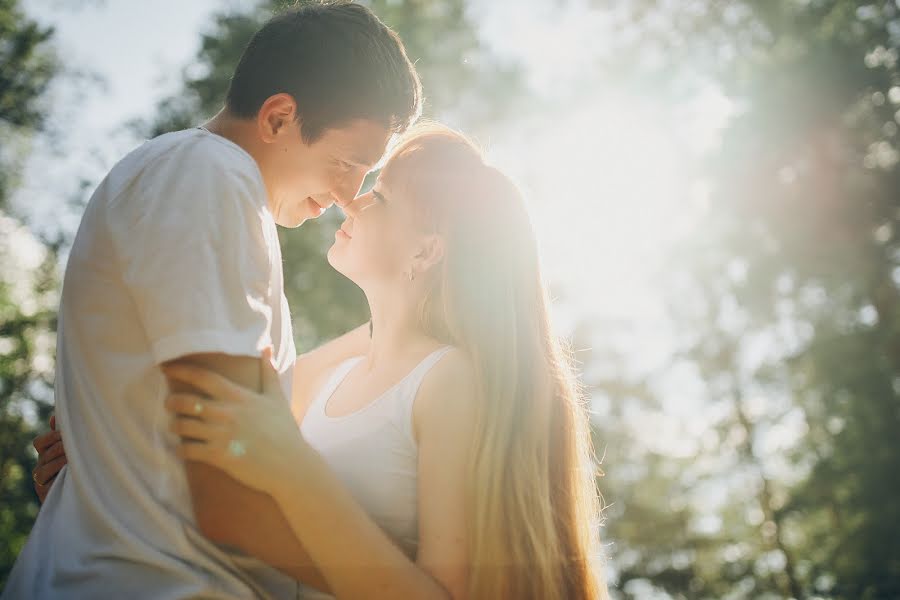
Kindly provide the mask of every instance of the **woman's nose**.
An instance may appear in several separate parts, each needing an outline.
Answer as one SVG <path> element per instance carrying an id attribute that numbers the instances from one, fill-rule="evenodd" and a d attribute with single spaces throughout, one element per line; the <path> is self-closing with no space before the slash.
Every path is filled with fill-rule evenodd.
<path id="1" fill-rule="evenodd" d="M 344 204 L 341 207 L 348 220 L 352 220 L 358 216 L 361 210 L 357 197 Z"/>
<path id="2" fill-rule="evenodd" d="M 343 211 L 348 218 L 355 218 L 363 211 L 374 203 L 374 200 L 371 193 L 366 193 L 357 197 L 345 204 L 340 205 Z"/>
<path id="3" fill-rule="evenodd" d="M 343 212 L 347 219 L 351 219 L 358 213 L 354 205 L 354 200 L 351 200 L 347 202 L 337 202 L 335 203 Z"/>

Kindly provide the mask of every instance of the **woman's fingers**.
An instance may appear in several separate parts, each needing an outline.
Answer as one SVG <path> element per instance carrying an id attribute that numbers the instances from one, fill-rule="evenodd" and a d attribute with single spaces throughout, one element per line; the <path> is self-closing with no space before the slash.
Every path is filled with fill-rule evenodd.
<path id="1" fill-rule="evenodd" d="M 181 437 L 203 442 L 208 442 L 218 440 L 227 434 L 227 430 L 218 424 L 210 423 L 193 418 L 181 417 L 175 417 L 170 424 L 170 430 Z"/>
<path id="2" fill-rule="evenodd" d="M 204 392 L 211 397 L 220 400 L 239 401 L 249 394 L 253 396 L 253 392 L 235 384 L 226 378 L 212 371 L 184 363 L 174 362 L 162 366 L 163 372 L 169 377 L 189 384 Z"/>
<path id="3" fill-rule="evenodd" d="M 217 445 L 206 443 L 190 441 L 185 441 L 177 448 L 177 453 L 182 459 L 187 460 L 202 462 L 213 465 L 217 464 L 222 455 L 222 451 Z"/>
<path id="4" fill-rule="evenodd" d="M 51 430 L 56 431 L 56 420 L 55 413 L 54 413 L 50 415 L 49 423 Z"/>
<path id="5" fill-rule="evenodd" d="M 192 394 L 176 393 L 168 396 L 165 402 L 166 409 L 176 415 L 190 417 L 213 423 L 224 423 L 232 421 L 232 411 L 228 405 Z"/>
<path id="6" fill-rule="evenodd" d="M 56 431 L 51 431 L 36 437 L 33 441 L 33 445 L 35 449 L 39 454 L 46 450 L 47 448 L 61 440 L 61 433 Z"/>

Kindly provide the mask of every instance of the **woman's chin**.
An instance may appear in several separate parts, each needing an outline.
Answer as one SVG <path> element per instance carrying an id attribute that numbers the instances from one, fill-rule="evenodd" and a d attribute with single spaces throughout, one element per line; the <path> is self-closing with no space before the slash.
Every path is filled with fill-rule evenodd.
<path id="1" fill-rule="evenodd" d="M 348 262 L 341 252 L 340 243 L 335 243 L 328 249 L 326 256 L 328 262 L 334 270 L 354 283 L 359 285 L 357 274 L 353 269 L 349 268 Z"/>
<path id="2" fill-rule="evenodd" d="M 339 243 L 335 242 L 328 250 L 326 254 L 327 261 L 335 270 L 342 274 L 344 274 L 342 267 L 343 260 L 342 262 L 340 255 L 340 248 L 338 248 Z"/>

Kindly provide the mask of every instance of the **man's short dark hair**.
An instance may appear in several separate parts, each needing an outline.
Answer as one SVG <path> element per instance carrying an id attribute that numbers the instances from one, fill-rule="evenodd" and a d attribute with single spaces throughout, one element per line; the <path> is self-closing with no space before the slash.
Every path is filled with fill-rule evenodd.
<path id="1" fill-rule="evenodd" d="M 312 143 L 327 129 L 341 126 L 354 119 L 366 119 L 381 123 L 393 132 L 402 133 L 421 113 L 421 83 L 398 35 L 383 23 L 366 7 L 343 0 L 322 2 L 307 2 L 289 9 L 273 17 L 253 36 L 241 58 L 230 83 L 226 104 L 231 114 L 243 118 L 255 117 L 267 98 L 279 93 L 288 93 L 297 101 L 302 137 L 306 143 Z"/>

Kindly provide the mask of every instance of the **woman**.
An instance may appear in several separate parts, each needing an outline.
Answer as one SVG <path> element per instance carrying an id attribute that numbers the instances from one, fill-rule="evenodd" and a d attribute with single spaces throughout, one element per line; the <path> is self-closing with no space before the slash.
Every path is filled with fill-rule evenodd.
<path id="1" fill-rule="evenodd" d="M 371 339 L 356 358 L 345 354 L 358 342 L 333 343 L 298 359 L 292 402 L 296 423 L 290 418 L 273 369 L 268 371 L 261 395 L 241 388 L 210 372 L 182 365 L 165 367 L 166 374 L 202 390 L 207 396 L 173 393 L 167 401 L 184 458 L 217 466 L 249 486 L 272 495 L 308 555 L 295 558 L 315 567 L 336 597 L 397 598 L 575 599 L 607 596 L 597 568 L 599 507 L 595 489 L 588 423 L 567 360 L 551 332 L 533 232 L 518 190 L 502 173 L 487 165 L 473 144 L 456 131 L 434 124 L 413 128 L 393 150 L 372 191 L 357 198 L 327 255 L 330 264 L 364 290 L 371 312 Z M 46 460 L 36 482 L 52 476 Z"/>

